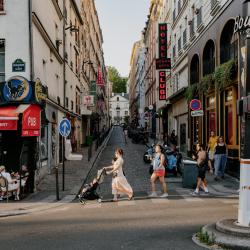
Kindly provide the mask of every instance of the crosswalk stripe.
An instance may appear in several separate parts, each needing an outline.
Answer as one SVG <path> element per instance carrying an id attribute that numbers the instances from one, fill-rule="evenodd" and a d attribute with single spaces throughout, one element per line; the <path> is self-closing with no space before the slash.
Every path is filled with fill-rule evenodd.
<path id="1" fill-rule="evenodd" d="M 164 199 L 162 198 L 157 198 L 153 199 L 150 199 L 152 203 L 157 204 L 162 204 L 169 203 L 169 200 L 165 198 Z"/>
<path id="2" fill-rule="evenodd" d="M 183 197 L 184 200 L 188 202 L 198 202 L 205 201 L 203 199 L 196 197 L 191 198 L 189 197 Z"/>
<path id="3" fill-rule="evenodd" d="M 132 201 L 119 201 L 117 202 L 118 206 L 129 206 L 136 205 L 136 204 L 135 200 L 130 200 Z"/>
<path id="4" fill-rule="evenodd" d="M 235 204 L 239 202 L 238 200 L 221 200 L 219 201 L 225 204 Z"/>

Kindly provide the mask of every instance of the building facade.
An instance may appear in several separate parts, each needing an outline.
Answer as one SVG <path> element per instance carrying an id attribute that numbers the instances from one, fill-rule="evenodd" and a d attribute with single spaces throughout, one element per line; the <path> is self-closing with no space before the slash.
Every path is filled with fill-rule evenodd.
<path id="1" fill-rule="evenodd" d="M 86 136 L 91 133 L 91 118 L 90 113 L 85 114 L 83 107 L 83 97 L 92 94 L 96 96 L 96 104 L 92 111 L 98 114 L 98 121 L 95 120 L 94 126 L 103 126 L 107 119 L 107 107 L 104 103 L 106 98 L 105 89 L 106 75 L 102 47 L 103 40 L 96 10 L 93 1 L 75 0 L 48 0 L 44 1 L 32 0 L 19 1 L 13 0 L 9 1 L 0 1 L 0 47 L 0 74 L 1 90 L 7 97 L 1 101 L 1 113 L 0 119 L 6 119 L 5 110 L 15 108 L 18 113 L 18 126 L 13 130 L 1 129 L 1 161 L 7 168 L 18 171 L 21 164 L 27 164 L 34 178 L 33 184 L 31 186 L 32 191 L 41 178 L 62 160 L 62 148 L 63 138 L 59 136 L 58 125 L 61 119 L 66 117 L 70 120 L 72 129 L 70 136 L 72 147 L 76 152 L 84 143 Z M 24 130 L 24 126 L 19 123 L 28 108 L 35 112 L 35 106 L 39 106 L 40 112 L 38 122 L 39 127 L 33 134 Z M 11 143 L 6 143 L 5 139 L 7 135 L 13 139 L 13 143 L 17 145 L 14 155 Z M 31 148 L 34 152 L 34 156 L 31 160 L 27 153 Z M 95 86 L 95 91 L 91 93 L 91 84 Z M 2 152 L 8 152 L 12 157 L 5 156 Z M 42 104 L 38 101 L 38 97 L 43 97 Z M 28 87 L 30 92 L 27 92 Z"/>
<path id="2" fill-rule="evenodd" d="M 120 124 L 124 123 L 127 124 L 129 116 L 129 99 L 128 94 L 122 93 L 112 93 L 112 95 L 109 102 L 110 113 L 111 119 L 111 123 L 114 124 Z"/>

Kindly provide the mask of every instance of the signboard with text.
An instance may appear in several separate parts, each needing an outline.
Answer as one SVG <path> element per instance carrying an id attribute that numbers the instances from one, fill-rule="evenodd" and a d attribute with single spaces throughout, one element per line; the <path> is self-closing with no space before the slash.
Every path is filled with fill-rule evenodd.
<path id="1" fill-rule="evenodd" d="M 167 23 L 160 23 L 158 27 L 159 31 L 159 55 L 157 59 L 156 60 L 156 70 L 171 69 L 171 59 L 167 57 L 168 47 L 167 36 L 168 32 L 167 27 Z"/>
<path id="2" fill-rule="evenodd" d="M 166 100 L 166 72 L 164 71 L 159 71 L 159 100 Z"/>

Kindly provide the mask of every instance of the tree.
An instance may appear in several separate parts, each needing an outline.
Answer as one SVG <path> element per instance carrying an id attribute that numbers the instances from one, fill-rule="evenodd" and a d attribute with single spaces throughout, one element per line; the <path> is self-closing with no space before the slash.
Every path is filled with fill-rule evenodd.
<path id="1" fill-rule="evenodd" d="M 108 71 L 109 81 L 113 83 L 113 87 L 112 92 L 117 93 L 126 93 L 126 87 L 128 78 L 126 77 L 121 77 L 119 72 L 118 71 L 115 67 L 110 66 L 108 69 Z"/>

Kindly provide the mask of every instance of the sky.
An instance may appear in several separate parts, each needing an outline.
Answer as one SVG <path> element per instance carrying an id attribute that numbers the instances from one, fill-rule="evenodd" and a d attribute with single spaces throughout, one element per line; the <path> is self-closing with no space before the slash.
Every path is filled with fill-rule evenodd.
<path id="1" fill-rule="evenodd" d="M 141 32 L 145 26 L 145 24 L 149 10 L 150 0 L 95 0 L 96 6 L 103 35 L 104 42 L 103 46 L 105 61 L 106 66 L 113 66 L 117 68 L 121 75 L 124 77 L 129 75 L 130 65 L 130 59 L 133 46 L 134 42 L 140 40 L 141 36 Z"/>

